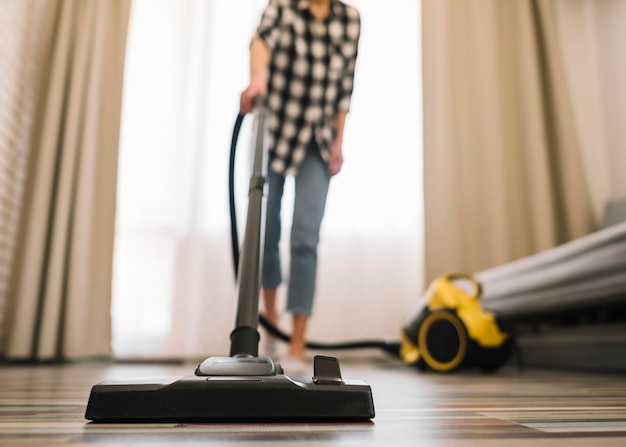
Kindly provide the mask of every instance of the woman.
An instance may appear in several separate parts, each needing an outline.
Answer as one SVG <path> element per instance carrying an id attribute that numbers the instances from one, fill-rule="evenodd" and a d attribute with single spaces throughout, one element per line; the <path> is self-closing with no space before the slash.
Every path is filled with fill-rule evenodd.
<path id="1" fill-rule="evenodd" d="M 285 369 L 301 369 L 304 363 L 306 326 L 312 312 L 317 266 L 317 249 L 330 178 L 339 173 L 343 163 L 342 144 L 344 127 L 352 93 L 360 32 L 360 15 L 356 9 L 337 0 L 270 0 L 250 45 L 250 83 L 241 95 L 240 113 L 251 113 L 255 96 L 266 96 L 269 113 L 269 180 L 262 280 L 264 308 L 267 318 L 275 324 L 278 320 L 276 305 L 276 292 L 282 280 L 279 250 L 281 227 L 280 211 L 285 177 L 291 175 L 295 178 L 294 212 L 291 230 L 289 282 L 287 296 L 287 311 L 293 315 L 292 335 L 287 358 L 281 362 Z"/>

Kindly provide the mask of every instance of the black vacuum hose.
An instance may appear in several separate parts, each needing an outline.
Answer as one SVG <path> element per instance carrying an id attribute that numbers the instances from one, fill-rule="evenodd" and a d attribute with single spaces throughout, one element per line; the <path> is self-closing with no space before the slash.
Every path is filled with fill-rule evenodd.
<path id="1" fill-rule="evenodd" d="M 238 138 L 245 115 L 239 114 L 236 119 L 233 131 L 231 142 L 229 166 L 229 200 L 231 231 L 231 241 L 232 255 L 235 277 L 236 281 L 238 277 L 240 251 L 236 215 L 234 185 L 234 178 L 236 151 Z M 396 341 L 368 340 L 347 342 L 333 343 L 306 342 L 306 348 L 314 350 L 347 350 L 377 348 L 382 350 L 397 357 L 400 357 L 400 342 Z M 275 337 L 286 342 L 290 342 L 290 336 L 277 327 L 261 313 L 259 315 L 259 321 L 266 331 Z"/>

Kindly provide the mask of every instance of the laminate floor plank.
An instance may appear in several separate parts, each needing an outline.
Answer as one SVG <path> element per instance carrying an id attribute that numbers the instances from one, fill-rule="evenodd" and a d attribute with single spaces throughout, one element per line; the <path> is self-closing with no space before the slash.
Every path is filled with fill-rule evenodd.
<path id="1" fill-rule="evenodd" d="M 602 374 L 505 368 L 490 374 L 468 371 L 445 375 L 418 371 L 392 359 L 376 359 L 369 361 L 351 360 L 342 366 L 343 377 L 366 380 L 373 389 L 376 417 L 369 423 L 203 423 L 93 424 L 83 418 L 91 386 L 103 380 L 170 375 L 182 376 L 193 373 L 195 365 L 143 365 L 87 363 L 52 366 L 0 366 L 0 446 L 25 445 L 58 446 L 204 446 L 258 446 L 282 444 L 299 446 L 466 446 L 512 446 L 553 447 L 626 446 L 626 381 L 623 376 Z"/>

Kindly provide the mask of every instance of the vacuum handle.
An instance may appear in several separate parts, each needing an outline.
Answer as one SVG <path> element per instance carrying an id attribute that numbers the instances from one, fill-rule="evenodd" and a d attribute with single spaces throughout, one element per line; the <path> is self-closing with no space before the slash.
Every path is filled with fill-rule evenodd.
<path id="1" fill-rule="evenodd" d="M 248 208 L 246 225 L 240 261 L 237 288 L 238 305 L 236 317 L 236 326 L 231 335 L 231 356 L 240 355 L 258 356 L 259 337 L 257 329 L 259 317 L 258 307 L 261 269 L 262 237 L 264 233 L 265 209 L 264 191 L 267 176 L 268 138 L 267 118 L 268 113 L 264 103 L 264 98 L 259 97 L 255 98 L 255 112 L 253 129 L 254 143 L 254 156 L 248 196 Z"/>

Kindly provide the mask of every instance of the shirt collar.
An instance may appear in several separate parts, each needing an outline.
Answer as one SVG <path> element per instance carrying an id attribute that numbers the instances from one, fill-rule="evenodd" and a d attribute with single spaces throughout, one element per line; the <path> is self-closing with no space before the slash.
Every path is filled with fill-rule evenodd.
<path id="1" fill-rule="evenodd" d="M 331 0 L 331 16 L 335 15 L 336 16 L 341 14 L 341 6 L 339 1 L 337 0 Z M 309 0 L 299 0 L 297 4 L 298 9 L 304 10 L 309 8 Z"/>

